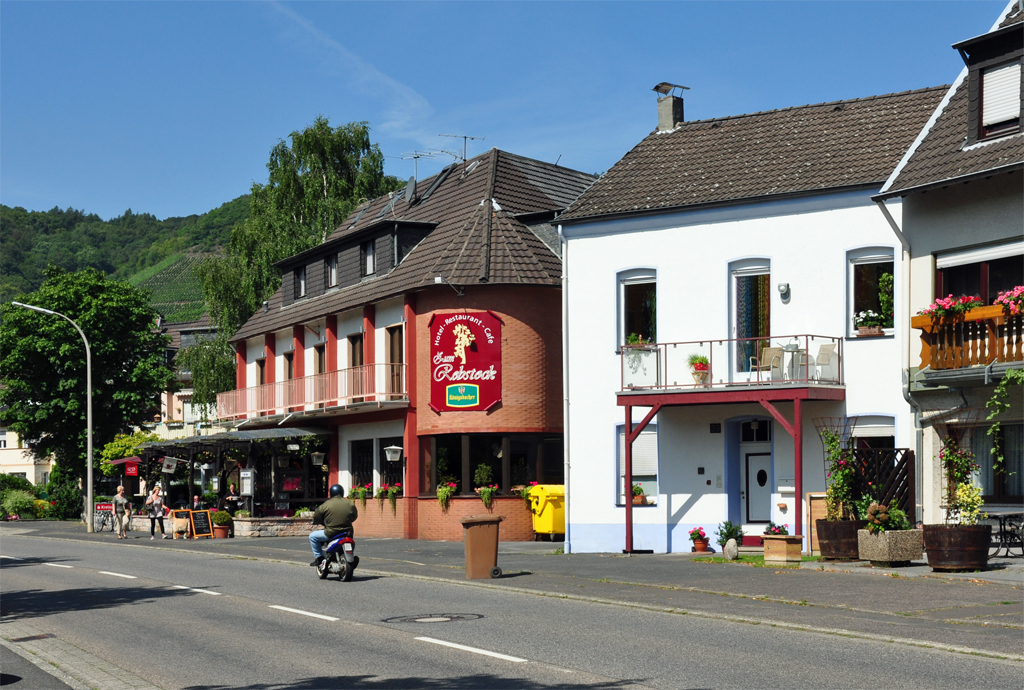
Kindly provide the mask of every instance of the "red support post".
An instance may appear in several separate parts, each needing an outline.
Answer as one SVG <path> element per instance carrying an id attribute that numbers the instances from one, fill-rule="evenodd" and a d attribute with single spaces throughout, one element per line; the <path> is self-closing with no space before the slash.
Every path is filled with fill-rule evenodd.
<path id="1" fill-rule="evenodd" d="M 337 316 L 332 314 L 326 317 L 325 329 L 326 331 L 326 343 L 325 348 L 326 366 L 325 368 L 327 372 L 333 372 L 338 370 L 338 357 Z M 326 402 L 325 407 L 332 407 L 337 405 L 337 400 L 330 400 Z M 338 385 L 336 382 L 330 388 L 332 396 L 337 391 Z M 329 378 L 330 381 L 337 381 L 333 378 Z"/>
<path id="2" fill-rule="evenodd" d="M 802 401 L 799 397 L 794 402 L 794 421 L 793 425 L 794 453 L 795 495 L 795 534 L 802 534 L 803 501 L 802 482 L 802 442 L 803 438 L 802 427 Z"/>
<path id="3" fill-rule="evenodd" d="M 625 524 L 625 553 L 631 553 L 633 549 L 632 474 L 632 408 L 628 403 L 625 407 L 624 452 L 624 464 Z"/>

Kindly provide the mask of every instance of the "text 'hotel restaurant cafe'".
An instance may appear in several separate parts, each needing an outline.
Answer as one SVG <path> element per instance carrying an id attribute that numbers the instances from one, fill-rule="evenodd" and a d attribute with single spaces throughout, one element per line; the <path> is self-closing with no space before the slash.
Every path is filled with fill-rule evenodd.
<path id="1" fill-rule="evenodd" d="M 345 487 L 403 484 L 396 506 L 371 500 L 360 511 L 359 535 L 461 540 L 460 517 L 488 512 L 474 490 L 481 485 L 498 485 L 500 492 L 489 512 L 504 516 L 502 539 L 533 539 L 530 513 L 511 488 L 531 482 L 563 483 L 562 321 L 560 243 L 551 221 L 594 181 L 590 175 L 493 149 L 360 207 L 323 243 L 280 262 L 283 286 L 232 338 L 237 354 L 237 389 L 218 396 L 217 418 L 242 430 L 299 428 L 323 436 L 327 461 L 317 466 L 291 439 L 272 439 L 237 463 L 256 468 L 255 514 L 284 516 L 302 506 L 321 503 L 333 481 Z M 438 484 L 458 487 L 447 511 L 442 511 L 435 495 Z"/>

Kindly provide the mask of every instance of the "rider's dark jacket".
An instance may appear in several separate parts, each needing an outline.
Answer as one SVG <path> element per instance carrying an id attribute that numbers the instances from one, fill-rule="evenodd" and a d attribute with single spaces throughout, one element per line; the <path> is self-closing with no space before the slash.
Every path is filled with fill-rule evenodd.
<path id="1" fill-rule="evenodd" d="M 312 520 L 313 525 L 322 524 L 325 528 L 325 535 L 329 540 L 342 531 L 351 528 L 352 524 L 358 517 L 357 507 L 349 500 L 341 496 L 331 497 L 318 507 L 314 513 Z"/>

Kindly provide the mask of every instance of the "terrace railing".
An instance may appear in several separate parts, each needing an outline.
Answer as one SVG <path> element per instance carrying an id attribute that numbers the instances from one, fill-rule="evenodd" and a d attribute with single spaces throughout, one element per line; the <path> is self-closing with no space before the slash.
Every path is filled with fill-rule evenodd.
<path id="1" fill-rule="evenodd" d="M 225 420 L 248 416 L 284 413 L 369 402 L 407 401 L 406 364 L 390 364 L 365 365 L 221 393 L 217 396 L 217 419 Z"/>
<path id="2" fill-rule="evenodd" d="M 934 371 L 965 368 L 973 366 L 1024 361 L 1024 315 L 1006 315 L 1001 305 L 974 308 L 961 318 L 940 320 L 927 316 L 914 316 L 910 322 L 913 327 L 921 330 L 922 347 L 920 365 L 922 369 L 928 366 Z"/>
<path id="3" fill-rule="evenodd" d="M 620 354 L 621 366 L 621 390 L 666 389 L 709 389 L 745 386 L 844 385 L 843 337 L 801 334 L 787 336 L 642 344 L 622 346 Z M 693 370 L 688 361 L 691 355 L 698 355 L 707 359 L 707 370 Z"/>

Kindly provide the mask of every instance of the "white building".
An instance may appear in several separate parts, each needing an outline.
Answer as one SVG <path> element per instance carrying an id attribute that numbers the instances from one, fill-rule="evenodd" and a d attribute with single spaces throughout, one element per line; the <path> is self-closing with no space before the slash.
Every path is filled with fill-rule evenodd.
<path id="1" fill-rule="evenodd" d="M 940 99 L 945 89 L 932 89 L 694 122 L 682 122 L 682 98 L 659 97 L 659 126 L 600 179 L 557 221 L 564 244 L 564 331 L 566 415 L 567 551 L 652 550 L 656 552 L 690 551 L 689 530 L 701 526 L 714 538 L 717 526 L 727 519 L 742 524 L 746 535 L 761 535 L 769 522 L 787 525 L 789 533 L 808 533 L 807 494 L 825 491 L 823 453 L 813 418 L 859 416 L 859 447 L 911 447 L 915 427 L 901 388 L 900 353 L 910 335 L 904 323 L 873 337 L 858 337 L 854 313 L 884 310 L 886 272 L 900 285 L 903 269 L 899 240 L 872 200 Z M 625 501 L 627 469 L 647 495 L 644 506 Z M 686 362 L 691 354 L 709 359 L 708 382 L 698 382 Z M 625 437 L 627 418 L 632 420 L 632 458 Z M 899 219 L 899 203 L 889 209 Z"/>
<path id="2" fill-rule="evenodd" d="M 49 480 L 49 476 L 54 463 L 51 459 L 39 460 L 34 457 L 32 453 L 16 433 L 4 427 L 0 427 L 0 473 L 21 477 L 36 485 L 45 485 Z"/>
<path id="3" fill-rule="evenodd" d="M 1024 405 L 1018 388 L 1009 398 L 1012 407 L 1001 415 L 999 432 L 991 435 L 986 403 L 1006 371 L 1023 367 L 1024 315 L 1010 316 L 995 301 L 1000 293 L 1024 284 L 1024 134 L 1021 127 L 1024 12 L 1016 0 L 1009 3 L 989 32 L 954 44 L 966 64 L 876 199 L 903 207 L 901 228 L 911 269 L 905 288 L 909 295 L 898 321 L 913 326 L 908 351 L 903 354 L 910 384 L 909 395 L 918 412 L 917 454 L 921 457 L 923 520 L 927 523 L 943 522 L 943 481 L 938 459 L 942 434 L 951 433 L 973 450 L 980 468 L 976 477 L 988 511 L 1021 510 L 1024 497 Z M 917 314 L 937 298 L 975 296 L 983 305 L 968 312 L 960 323 L 945 323 Z M 992 441 L 1000 441 L 1005 471 L 993 471 Z"/>

